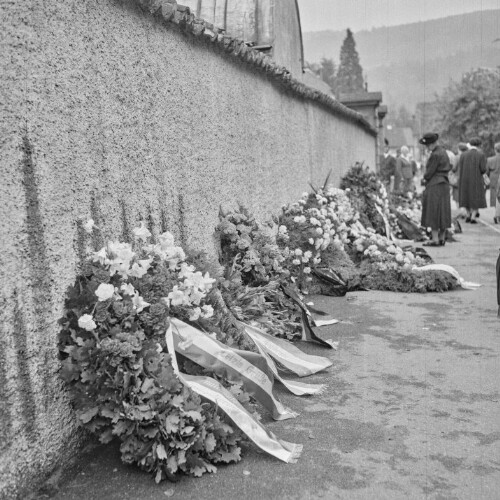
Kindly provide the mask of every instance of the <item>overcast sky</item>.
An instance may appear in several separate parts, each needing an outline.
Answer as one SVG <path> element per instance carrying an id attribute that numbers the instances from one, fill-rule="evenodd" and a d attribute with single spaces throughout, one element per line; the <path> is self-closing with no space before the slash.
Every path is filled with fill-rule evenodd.
<path id="1" fill-rule="evenodd" d="M 464 13 L 492 9 L 500 9 L 500 0 L 298 0 L 303 32 L 329 30 L 344 30 L 350 27 L 354 32 L 375 27 L 404 24 L 449 16 Z"/>

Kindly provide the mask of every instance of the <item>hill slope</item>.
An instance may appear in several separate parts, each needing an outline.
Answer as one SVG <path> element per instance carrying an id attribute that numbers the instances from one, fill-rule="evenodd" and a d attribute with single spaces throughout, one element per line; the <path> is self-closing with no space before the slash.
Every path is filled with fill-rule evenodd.
<path id="1" fill-rule="evenodd" d="M 411 110 L 417 102 L 430 99 L 453 79 L 458 80 L 464 72 L 479 66 L 500 66 L 500 9 L 496 9 L 454 16 L 428 21 L 390 27 L 385 27 L 354 33 L 361 64 L 366 74 L 370 91 L 381 90 L 384 96 L 384 101 L 392 107 L 404 104 Z M 303 33 L 305 60 L 311 62 L 319 62 L 322 57 L 332 58 L 338 64 L 340 49 L 346 31 L 323 31 Z"/>

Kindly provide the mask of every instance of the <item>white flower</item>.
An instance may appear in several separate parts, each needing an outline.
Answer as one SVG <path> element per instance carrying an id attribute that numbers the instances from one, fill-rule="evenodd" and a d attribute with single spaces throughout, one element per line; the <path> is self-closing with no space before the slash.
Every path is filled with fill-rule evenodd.
<path id="1" fill-rule="evenodd" d="M 91 234 L 93 230 L 94 226 L 95 228 L 96 226 L 93 219 L 89 219 L 84 225 L 83 223 L 83 229 L 89 234 Z"/>
<path id="2" fill-rule="evenodd" d="M 303 252 L 302 251 L 300 248 L 296 248 L 294 252 L 296 256 L 301 256 Z"/>
<path id="3" fill-rule="evenodd" d="M 98 298 L 98 301 L 105 301 L 113 297 L 115 289 L 113 285 L 111 284 L 107 284 L 101 283 L 95 292 L 95 294 Z"/>
<path id="4" fill-rule="evenodd" d="M 202 314 L 205 318 L 209 318 L 213 316 L 214 312 L 213 307 L 210 305 L 205 305 L 203 306 L 202 307 Z"/>
<path id="5" fill-rule="evenodd" d="M 195 307 L 190 313 L 189 320 L 192 321 L 197 321 L 199 318 L 201 314 L 201 310 L 199 307 Z"/>
<path id="6" fill-rule="evenodd" d="M 311 251 L 308 251 L 304 252 L 304 258 L 308 260 L 311 259 L 312 255 L 312 252 Z"/>
<path id="7" fill-rule="evenodd" d="M 129 275 L 134 277 L 141 278 L 146 274 L 148 269 L 150 268 L 151 261 L 150 259 L 146 259 L 144 260 L 140 260 L 136 263 L 133 264 L 130 273 L 129 271 Z"/>
<path id="8" fill-rule="evenodd" d="M 313 238 L 309 238 L 308 242 L 310 243 L 308 244 L 314 245 L 314 240 Z"/>
<path id="9" fill-rule="evenodd" d="M 316 229 L 316 233 L 320 235 L 324 234 L 323 233 L 323 229 L 319 227 L 317 228 Z"/>
<path id="10" fill-rule="evenodd" d="M 321 262 L 321 258 L 317 257 L 316 256 L 313 260 L 313 264 L 316 265 L 317 265 Z"/>
<path id="11" fill-rule="evenodd" d="M 125 295 L 134 296 L 136 292 L 136 291 L 132 284 L 128 283 L 126 284 L 122 284 L 120 288 L 123 292 Z"/>
<path id="12" fill-rule="evenodd" d="M 174 237 L 170 232 L 167 232 L 160 234 L 158 238 L 161 248 L 163 249 L 174 246 Z"/>
<path id="13" fill-rule="evenodd" d="M 311 272 L 311 268 L 309 267 L 305 267 L 303 270 L 304 273 L 306 274 L 310 274 Z"/>
<path id="14" fill-rule="evenodd" d="M 287 227 L 283 225 L 280 225 L 278 231 L 279 234 L 282 235 L 287 234 Z"/>
<path id="15" fill-rule="evenodd" d="M 292 262 L 292 264 L 297 266 L 301 264 L 300 260 L 298 259 L 294 259 Z"/>
<path id="16" fill-rule="evenodd" d="M 396 253 L 395 260 L 400 263 L 404 261 L 404 258 L 402 254 L 400 253 L 398 253 L 397 255 Z"/>
<path id="17" fill-rule="evenodd" d="M 98 262 L 103 265 L 108 264 L 109 262 L 106 249 L 104 246 L 100 251 L 94 253 L 92 259 L 93 262 Z"/>
<path id="18" fill-rule="evenodd" d="M 136 239 L 140 239 L 140 240 L 145 242 L 151 236 L 151 232 L 145 227 L 144 222 L 141 221 L 140 226 L 133 229 L 133 233 Z"/>
<path id="19" fill-rule="evenodd" d="M 144 300 L 139 294 L 137 291 L 132 299 L 133 306 L 134 308 L 137 312 L 141 312 L 144 308 L 148 307 L 150 304 L 145 301 Z"/>
<path id="20" fill-rule="evenodd" d="M 396 253 L 396 247 L 394 245 L 390 245 L 387 249 L 387 253 L 388 252 L 392 254 Z"/>
<path id="21" fill-rule="evenodd" d="M 313 225 L 318 225 L 319 227 L 320 223 L 319 220 L 315 219 L 317 218 L 311 217 L 310 219 L 310 223 Z"/>
<path id="22" fill-rule="evenodd" d="M 198 305 L 205 296 L 206 294 L 196 289 L 192 289 L 190 293 L 189 294 L 189 301 L 193 304 Z"/>
<path id="23" fill-rule="evenodd" d="M 127 262 L 131 260 L 135 255 L 130 244 L 126 243 L 116 242 L 108 242 L 107 251 L 108 249 L 108 255 L 113 256 L 117 259 L 123 262 Z"/>
<path id="24" fill-rule="evenodd" d="M 177 306 L 182 305 L 187 302 L 187 299 L 183 291 L 179 290 L 177 285 L 175 285 L 172 290 L 173 291 L 169 293 L 167 298 L 169 299 L 171 305 L 173 306 Z"/>
<path id="25" fill-rule="evenodd" d="M 302 195 L 303 198 L 307 198 L 309 195 L 309 193 L 307 192 L 303 192 Z"/>
<path id="26" fill-rule="evenodd" d="M 87 331 L 93 331 L 96 327 L 97 326 L 93 319 L 92 315 L 88 314 L 83 314 L 78 320 L 78 326 L 83 329 Z"/>
<path id="27" fill-rule="evenodd" d="M 189 276 L 193 273 L 195 272 L 195 267 L 184 262 L 180 264 L 180 272 L 178 273 L 178 277 L 180 278 L 184 278 Z"/>
<path id="28" fill-rule="evenodd" d="M 323 243 L 323 238 L 318 238 L 315 243 L 315 248 L 318 249 L 320 248 Z"/>

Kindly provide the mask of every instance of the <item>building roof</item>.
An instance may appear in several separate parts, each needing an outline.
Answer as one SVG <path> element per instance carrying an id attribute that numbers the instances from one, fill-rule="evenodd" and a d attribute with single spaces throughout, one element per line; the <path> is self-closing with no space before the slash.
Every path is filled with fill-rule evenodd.
<path id="1" fill-rule="evenodd" d="M 382 101 L 382 92 L 375 92 L 357 91 L 359 92 L 348 93 L 344 93 L 340 94 L 339 99 L 343 104 L 350 105 L 379 105 Z"/>

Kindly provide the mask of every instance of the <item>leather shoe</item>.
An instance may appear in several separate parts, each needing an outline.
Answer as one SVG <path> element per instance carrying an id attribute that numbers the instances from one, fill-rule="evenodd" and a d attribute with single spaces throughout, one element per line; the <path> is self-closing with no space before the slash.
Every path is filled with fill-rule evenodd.
<path id="1" fill-rule="evenodd" d="M 471 222 L 469 223 L 473 224 L 477 224 L 477 221 L 474 219 L 473 219 L 469 221 Z"/>
<path id="2" fill-rule="evenodd" d="M 436 247 L 441 246 L 441 245 L 440 241 L 431 240 L 423 243 L 423 246 L 432 247 Z"/>
<path id="3" fill-rule="evenodd" d="M 465 220 L 466 223 L 470 223 L 471 221 L 471 217 L 469 216 L 467 216 Z"/>

